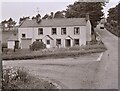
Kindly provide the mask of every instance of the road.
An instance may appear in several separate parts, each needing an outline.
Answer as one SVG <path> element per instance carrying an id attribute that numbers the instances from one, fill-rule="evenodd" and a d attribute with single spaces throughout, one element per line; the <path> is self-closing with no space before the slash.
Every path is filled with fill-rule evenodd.
<path id="1" fill-rule="evenodd" d="M 99 30 L 98 28 L 98 32 L 101 36 L 102 40 L 107 48 L 108 49 L 104 54 L 101 61 L 98 69 L 98 73 L 97 73 L 98 75 L 96 77 L 96 85 L 93 87 L 98 89 L 102 88 L 103 89 L 118 89 L 118 37 L 115 36 L 109 32 L 105 29 L 103 30 Z"/>
<path id="2" fill-rule="evenodd" d="M 103 31 L 98 31 L 101 36 L 103 41 L 108 49 L 103 55 L 101 61 L 97 61 L 98 58 L 100 54 L 93 54 L 85 56 L 72 58 L 56 59 L 50 59 L 38 60 L 40 59 L 34 60 L 26 60 L 4 61 L 3 64 L 5 66 L 16 66 L 23 67 L 27 69 L 28 69 L 31 74 L 44 79 L 54 82 L 60 86 L 60 88 L 67 89 L 117 89 L 118 87 L 118 51 L 117 53 L 118 48 L 118 44 L 117 37 L 116 37 L 105 30 L 101 30 Z"/>

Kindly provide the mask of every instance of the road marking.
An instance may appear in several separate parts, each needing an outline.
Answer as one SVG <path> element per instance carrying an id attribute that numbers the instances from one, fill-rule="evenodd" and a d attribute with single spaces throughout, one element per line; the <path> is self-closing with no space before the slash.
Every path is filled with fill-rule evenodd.
<path id="1" fill-rule="evenodd" d="M 101 61 L 102 55 L 103 57 L 103 53 L 101 53 L 99 57 L 98 56 L 97 61 Z"/>

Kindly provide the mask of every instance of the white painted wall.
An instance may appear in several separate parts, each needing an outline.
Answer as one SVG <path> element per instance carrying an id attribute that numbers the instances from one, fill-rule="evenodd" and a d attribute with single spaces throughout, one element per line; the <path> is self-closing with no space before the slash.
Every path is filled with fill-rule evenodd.
<path id="1" fill-rule="evenodd" d="M 91 26 L 92 28 L 90 21 L 88 19 L 86 27 L 86 41 L 91 41 Z"/>
<path id="2" fill-rule="evenodd" d="M 15 41 L 8 41 L 8 48 L 10 49 L 14 49 L 15 43 Z"/>
<path id="3" fill-rule="evenodd" d="M 29 28 L 19 28 L 18 31 L 18 38 L 21 44 L 21 42 L 22 34 L 26 34 L 26 38 L 32 38 L 32 42 L 36 40 L 37 39 L 42 39 L 47 35 L 51 36 L 54 40 L 53 41 L 51 45 L 51 47 L 56 47 L 56 39 L 61 39 L 61 43 L 62 43 L 61 47 L 65 47 L 64 39 L 65 41 L 65 39 L 68 35 L 74 39 L 78 39 L 81 41 L 79 42 L 81 47 L 81 45 L 86 45 L 86 26 L 76 26 L 72 27 L 74 26 L 68 26 L 66 27 L 55 27 L 53 28 L 57 28 L 57 35 L 52 35 L 51 32 L 52 27 L 43 27 Z M 74 27 L 77 27 L 81 28 L 80 29 L 80 34 L 78 35 L 74 35 Z M 67 34 L 65 35 L 61 35 L 61 28 L 66 28 Z M 38 35 L 38 28 L 43 28 L 43 35 Z"/>

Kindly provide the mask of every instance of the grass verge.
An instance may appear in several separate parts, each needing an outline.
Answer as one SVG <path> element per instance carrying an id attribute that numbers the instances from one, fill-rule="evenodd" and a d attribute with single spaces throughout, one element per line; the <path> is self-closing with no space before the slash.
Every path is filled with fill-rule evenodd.
<path id="1" fill-rule="evenodd" d="M 7 53 L 3 53 L 2 55 L 2 59 L 5 60 L 24 60 L 28 59 L 43 58 L 58 58 L 73 57 L 77 57 L 77 56 L 89 54 L 94 53 L 98 53 L 103 52 L 107 49 L 104 44 L 99 44 L 101 45 L 97 44 L 93 44 L 95 45 L 80 46 L 82 47 L 76 46 L 78 47 L 64 48 L 58 48 L 46 49 L 37 51 L 23 50 L 16 50 L 16 52 L 10 51 Z"/>

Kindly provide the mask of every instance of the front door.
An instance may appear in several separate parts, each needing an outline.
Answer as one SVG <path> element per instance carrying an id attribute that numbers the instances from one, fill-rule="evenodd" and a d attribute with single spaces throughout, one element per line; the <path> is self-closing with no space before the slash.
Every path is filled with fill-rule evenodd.
<path id="1" fill-rule="evenodd" d="M 66 39 L 65 42 L 66 47 L 71 47 L 71 40 L 70 39 Z"/>
<path id="2" fill-rule="evenodd" d="M 19 47 L 19 41 L 15 41 L 15 48 L 18 49 Z"/>

